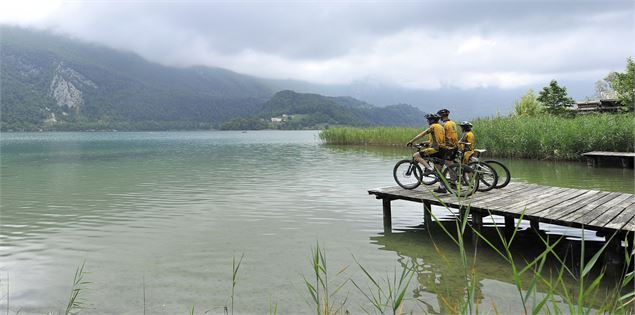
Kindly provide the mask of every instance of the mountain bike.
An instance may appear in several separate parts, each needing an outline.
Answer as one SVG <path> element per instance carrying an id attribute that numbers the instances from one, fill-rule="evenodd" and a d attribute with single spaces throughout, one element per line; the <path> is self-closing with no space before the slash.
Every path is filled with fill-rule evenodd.
<path id="1" fill-rule="evenodd" d="M 399 186 L 405 189 L 413 189 L 419 187 L 422 183 L 426 185 L 431 185 L 439 181 L 443 183 L 448 192 L 460 197 L 466 197 L 474 193 L 478 188 L 479 183 L 478 174 L 467 165 L 463 165 L 458 163 L 454 163 L 448 166 L 444 162 L 446 161 L 440 158 L 421 155 L 428 165 L 424 165 L 423 169 L 417 161 L 413 157 L 409 159 L 404 159 L 397 162 L 393 169 L 393 177 Z M 415 144 L 411 147 L 417 150 L 415 152 L 420 152 L 425 146 L 419 144 Z M 443 168 L 439 171 L 435 165 L 444 164 Z"/>
<path id="2" fill-rule="evenodd" d="M 482 162 L 483 162 L 493 168 L 496 173 L 498 177 L 497 181 L 494 188 L 499 189 L 505 187 L 510 183 L 511 179 L 511 175 L 510 171 L 506 165 L 501 162 L 497 160 L 486 160 Z M 470 163 L 476 162 L 480 162 L 481 156 L 487 150 L 478 150 L 478 148 L 470 158 Z"/>
<path id="3" fill-rule="evenodd" d="M 485 162 L 474 159 L 467 164 L 471 170 L 474 170 L 479 176 L 479 183 L 476 190 L 483 192 L 489 191 L 495 188 L 498 182 L 498 175 L 496 169 L 492 166 Z M 421 179 L 421 183 L 427 185 L 432 185 L 438 182 L 438 177 L 434 173 L 425 171 Z M 457 153 L 456 157 L 451 163 L 457 164 L 462 163 L 464 151 L 460 148 L 457 148 Z M 442 174 L 448 166 L 443 162 Z M 476 150 L 480 153 L 485 152 L 485 150 Z M 470 143 L 462 142 L 460 144 L 468 145 Z"/>
<path id="4" fill-rule="evenodd" d="M 479 185 L 478 190 L 483 192 L 492 190 L 498 185 L 499 175 L 495 168 L 491 165 L 485 161 L 481 161 L 477 158 L 473 159 L 471 157 L 468 162 L 468 166 L 475 170 L 479 175 Z M 457 155 L 457 161 L 462 162 L 463 161 L 464 151 L 460 149 Z M 474 152 L 473 157 L 474 155 L 478 156 L 487 150 L 478 149 Z M 459 142 L 465 146 L 469 146 L 471 143 L 463 142 Z"/>

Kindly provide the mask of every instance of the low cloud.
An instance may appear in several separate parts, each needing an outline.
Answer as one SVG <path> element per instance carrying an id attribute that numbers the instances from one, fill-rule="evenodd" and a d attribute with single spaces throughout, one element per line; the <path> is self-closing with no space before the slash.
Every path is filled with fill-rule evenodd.
<path id="1" fill-rule="evenodd" d="M 363 80 L 420 89 L 495 87 L 504 89 L 526 86 L 554 79 L 596 81 L 610 71 L 623 69 L 626 58 L 633 53 L 633 1 L 586 2 L 582 1 L 535 2 L 513 1 L 491 1 L 480 3 L 457 1 L 431 2 L 393 1 L 305 2 L 277 1 L 203 2 L 136 2 L 69 2 L 50 7 L 45 15 L 40 12 L 37 17 L 0 16 L 0 21 L 44 28 L 120 49 L 131 50 L 150 60 L 168 65 L 183 66 L 203 65 L 226 68 L 246 74 L 277 79 L 296 79 L 329 84 L 343 84 Z"/>

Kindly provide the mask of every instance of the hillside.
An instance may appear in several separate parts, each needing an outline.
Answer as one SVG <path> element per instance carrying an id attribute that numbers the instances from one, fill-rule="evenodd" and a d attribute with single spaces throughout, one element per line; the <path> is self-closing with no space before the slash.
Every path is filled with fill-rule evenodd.
<path id="1" fill-rule="evenodd" d="M 350 97 L 329 97 L 316 94 L 302 93 L 286 90 L 277 93 L 261 107 L 257 114 L 259 118 L 265 119 L 287 115 L 292 117 L 283 126 L 287 128 L 309 128 L 327 124 L 334 125 L 369 126 L 415 126 L 421 123 L 424 114 L 413 106 L 402 104 L 383 107 L 378 107 Z"/>
<path id="2" fill-rule="evenodd" d="M 275 128 L 291 129 L 312 128 L 330 125 L 375 126 L 413 126 L 421 123 L 422 112 L 409 105 L 375 106 L 351 97 L 333 97 L 284 91 L 275 94 L 276 89 L 285 89 L 281 82 L 243 75 L 219 68 L 199 67 L 178 68 L 165 66 L 147 61 L 137 55 L 44 32 L 4 26 L 0 28 L 0 42 L 2 49 L 0 56 L 0 121 L 2 130 L 88 130 L 99 129 L 144 130 L 215 128 L 223 126 L 230 129 Z M 283 124 L 271 124 L 271 118 L 285 114 L 295 116 Z"/>
<path id="3" fill-rule="evenodd" d="M 41 32 L 1 26 L 0 42 L 2 46 L 0 70 L 3 129 L 31 129 L 42 126 L 43 121 L 56 125 L 106 124 L 110 122 L 129 123 L 133 127 L 143 122 L 174 123 L 180 122 L 183 126 L 216 125 L 234 117 L 251 114 L 275 92 L 261 79 L 238 74 L 224 69 L 201 67 L 180 68 L 168 67 L 149 62 L 136 55 Z"/>

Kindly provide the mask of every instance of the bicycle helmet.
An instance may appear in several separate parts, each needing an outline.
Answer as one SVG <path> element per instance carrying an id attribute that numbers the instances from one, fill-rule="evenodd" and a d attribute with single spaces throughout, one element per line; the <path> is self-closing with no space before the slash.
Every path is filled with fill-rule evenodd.
<path id="1" fill-rule="evenodd" d="M 439 110 L 437 113 L 437 115 L 441 116 L 445 115 L 449 115 L 450 113 L 450 111 L 449 110 L 444 108 L 444 109 Z"/>
<path id="2" fill-rule="evenodd" d="M 460 126 L 466 128 L 466 129 L 470 129 L 474 126 L 468 121 L 464 121 L 459 124 Z"/>
<path id="3" fill-rule="evenodd" d="M 434 121 L 438 121 L 440 118 L 440 116 L 439 115 L 432 113 L 428 113 L 430 114 L 426 114 L 425 117 L 428 120 Z"/>

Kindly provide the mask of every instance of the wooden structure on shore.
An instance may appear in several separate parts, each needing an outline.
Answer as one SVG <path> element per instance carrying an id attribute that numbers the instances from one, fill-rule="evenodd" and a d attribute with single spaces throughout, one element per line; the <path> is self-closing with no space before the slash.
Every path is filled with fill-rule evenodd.
<path id="1" fill-rule="evenodd" d="M 472 226 L 476 229 L 481 229 L 483 225 L 483 217 L 491 215 L 499 215 L 505 217 L 505 229 L 508 233 L 515 228 L 515 219 L 521 218 L 525 220 L 529 220 L 533 229 L 539 230 L 539 224 L 544 223 L 561 225 L 597 231 L 601 235 L 611 235 L 616 234 L 622 241 L 627 235 L 632 239 L 635 228 L 635 194 L 571 188 L 555 187 L 512 182 L 505 189 L 497 189 L 487 192 L 479 192 L 467 198 L 459 198 L 450 194 L 434 194 L 430 187 L 422 187 L 412 190 L 407 190 L 398 186 L 374 189 L 368 191 L 370 195 L 375 195 L 377 199 L 382 199 L 385 228 L 391 229 L 392 221 L 391 200 L 406 200 L 423 204 L 424 225 L 428 226 L 432 223 L 431 205 L 437 205 L 460 209 L 460 213 L 468 209 L 471 216 Z"/>
<path id="2" fill-rule="evenodd" d="M 584 153 L 581 155 L 587 158 L 587 165 L 595 167 L 600 164 L 600 160 L 613 159 L 619 159 L 623 168 L 633 168 L 634 164 L 635 156 L 635 152 L 617 152 L 595 151 Z"/>
<path id="3" fill-rule="evenodd" d="M 579 113 L 604 112 L 610 112 L 614 113 L 619 111 L 619 104 L 617 100 L 613 99 L 602 99 L 598 100 L 593 100 L 578 102 L 576 103 L 577 107 L 575 110 Z"/>

